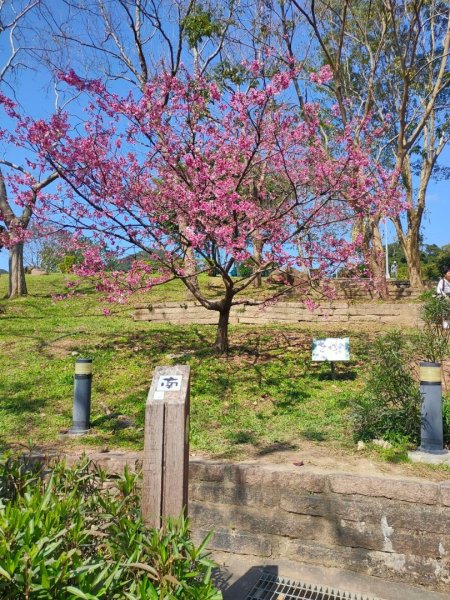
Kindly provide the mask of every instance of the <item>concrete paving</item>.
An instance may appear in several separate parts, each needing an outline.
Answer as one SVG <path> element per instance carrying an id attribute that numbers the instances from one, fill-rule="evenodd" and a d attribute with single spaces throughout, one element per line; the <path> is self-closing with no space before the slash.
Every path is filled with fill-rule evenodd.
<path id="1" fill-rule="evenodd" d="M 408 452 L 408 457 L 412 462 L 421 463 L 431 464 L 436 465 L 450 465 L 450 451 L 446 450 L 441 453 L 443 454 L 434 454 L 417 450 Z"/>
<path id="2" fill-rule="evenodd" d="M 350 592 L 372 600 L 450 600 L 450 594 L 445 594 L 429 591 L 424 588 L 389 581 L 374 577 L 362 575 L 353 572 L 329 568 L 325 568 L 284 560 L 277 561 L 253 556 L 237 557 L 227 553 L 214 552 L 213 557 L 219 565 L 219 569 L 215 576 L 215 582 L 218 588 L 222 590 L 224 600 L 245 600 L 251 590 L 260 578 L 265 569 L 275 575 L 300 583 L 312 584 L 342 592 Z"/>

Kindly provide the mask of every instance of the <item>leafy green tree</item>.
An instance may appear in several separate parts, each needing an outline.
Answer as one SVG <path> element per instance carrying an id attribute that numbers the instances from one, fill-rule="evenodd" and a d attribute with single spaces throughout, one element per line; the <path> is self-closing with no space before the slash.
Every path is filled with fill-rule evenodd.
<path id="1" fill-rule="evenodd" d="M 406 258 L 411 286 L 421 288 L 423 284 L 420 266 L 420 230 L 426 203 L 427 189 L 432 175 L 447 174 L 436 164 L 450 137 L 450 106 L 449 101 L 450 75 L 448 67 L 450 43 L 450 4 L 444 0 L 374 0 L 368 3 L 364 0 L 291 0 L 290 4 L 297 9 L 314 40 L 313 46 L 320 63 L 329 65 L 333 73 L 333 81 L 324 89 L 335 104 L 341 118 L 348 122 L 356 113 L 378 119 L 380 126 L 379 151 L 385 161 L 396 166 L 400 173 L 409 207 L 406 211 L 406 220 L 399 217 L 393 219 L 399 240 Z M 381 257 L 378 227 L 382 215 L 372 215 L 361 223 L 361 230 Z"/>

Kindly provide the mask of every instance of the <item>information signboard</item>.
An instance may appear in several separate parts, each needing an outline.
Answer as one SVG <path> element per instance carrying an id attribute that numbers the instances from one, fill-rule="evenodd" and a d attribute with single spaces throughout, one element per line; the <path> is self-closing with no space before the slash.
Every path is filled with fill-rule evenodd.
<path id="1" fill-rule="evenodd" d="M 312 361 L 327 361 L 331 362 L 340 361 L 350 361 L 350 348 L 349 337 L 345 338 L 334 338 L 314 339 L 312 347 Z"/>

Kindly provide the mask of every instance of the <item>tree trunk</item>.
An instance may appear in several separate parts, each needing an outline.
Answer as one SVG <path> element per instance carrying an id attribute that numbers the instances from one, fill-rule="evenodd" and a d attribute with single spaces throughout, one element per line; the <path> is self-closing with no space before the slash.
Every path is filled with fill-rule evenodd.
<path id="1" fill-rule="evenodd" d="M 23 260 L 23 242 L 11 247 L 9 251 L 9 285 L 8 298 L 12 298 L 27 295 L 27 290 Z"/>
<path id="2" fill-rule="evenodd" d="M 407 265 L 409 282 L 412 289 L 416 291 L 423 291 L 424 285 L 420 269 L 420 238 L 419 234 L 422 216 L 422 212 L 418 210 L 415 216 L 409 210 L 408 219 L 408 228 L 406 234 L 403 230 L 402 224 L 399 218 L 393 221 L 396 228 L 399 241 L 404 252 Z M 407 199 L 410 203 L 412 195 L 407 195 Z M 420 205 L 424 206 L 424 199 Z"/>
<path id="3" fill-rule="evenodd" d="M 407 262 L 409 279 L 410 285 L 413 290 L 424 290 L 424 285 L 420 270 L 420 257 L 419 236 L 414 233 L 414 231 L 409 231 L 407 236 L 404 241 L 403 245 L 403 249 L 405 253 L 405 257 Z"/>
<path id="4" fill-rule="evenodd" d="M 372 254 L 370 267 L 375 281 L 377 293 L 380 299 L 387 300 L 389 297 L 389 290 L 386 277 L 386 258 L 384 252 L 383 241 L 380 232 L 378 223 L 372 222 Z"/>
<path id="5" fill-rule="evenodd" d="M 182 240 L 181 242 L 183 247 L 184 253 L 184 261 L 183 259 L 185 273 L 188 277 L 188 280 L 193 288 L 197 291 L 199 290 L 199 286 L 197 274 L 197 264 L 194 251 L 192 247 L 186 243 Z M 178 224 L 182 237 L 187 227 L 187 221 L 181 216 L 178 221 Z M 190 296 L 194 297 L 193 291 L 189 291 Z"/>
<path id="6" fill-rule="evenodd" d="M 219 354 L 227 353 L 229 349 L 228 330 L 229 321 L 231 306 L 227 305 L 226 307 L 221 309 L 219 313 L 219 319 L 214 347 Z"/>
<path id="7" fill-rule="evenodd" d="M 356 231 L 363 234 L 363 250 L 364 258 L 368 266 L 375 284 L 375 289 L 377 294 L 380 299 L 386 299 L 390 296 L 385 274 L 385 260 L 383 244 L 377 220 L 371 218 L 367 220 L 358 222 Z"/>
<path id="8" fill-rule="evenodd" d="M 262 256 L 263 242 L 259 236 L 255 235 L 253 241 L 253 258 L 255 262 L 255 270 L 260 269 Z M 258 273 L 253 282 L 253 286 L 256 288 L 262 288 L 262 274 Z"/>
<path id="9" fill-rule="evenodd" d="M 186 252 L 184 260 L 185 273 L 189 276 L 189 280 L 194 288 L 199 291 L 199 286 L 197 272 L 197 264 L 193 248 L 191 247 L 186 248 Z"/>

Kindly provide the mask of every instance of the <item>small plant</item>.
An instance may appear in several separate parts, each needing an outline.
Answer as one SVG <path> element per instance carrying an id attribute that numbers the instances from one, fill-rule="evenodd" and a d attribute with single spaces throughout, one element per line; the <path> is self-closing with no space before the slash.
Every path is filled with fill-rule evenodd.
<path id="1" fill-rule="evenodd" d="M 392 332 L 377 339 L 374 343 L 370 360 L 370 367 L 365 387 L 355 400 L 352 417 L 355 438 L 359 440 L 370 440 L 374 438 L 383 438 L 394 442 L 400 436 L 414 443 L 419 439 L 421 394 L 417 383 L 414 377 L 414 365 L 409 361 L 412 349 L 410 341 L 399 332 Z"/>
<path id="2" fill-rule="evenodd" d="M 421 317 L 424 324 L 423 328 L 417 334 L 415 342 L 416 347 L 421 359 L 430 362 L 441 362 L 449 355 L 450 347 L 450 301 L 447 297 L 434 295 L 427 291 L 422 297 L 423 303 L 421 313 Z"/>
<path id="3" fill-rule="evenodd" d="M 104 472 L 94 468 L 86 459 L 71 470 L 58 462 L 48 475 L 42 471 L 42 467 L 32 469 L 22 461 L 5 457 L 0 462 L 0 597 L 4 600 L 20 599 L 61 600 L 79 598 L 87 600 L 145 600 L 219 600 L 222 596 L 211 583 L 211 571 L 214 565 L 207 557 L 205 549 L 208 538 L 198 548 L 190 540 L 187 521 L 183 518 L 176 522 L 169 522 L 160 530 L 149 529 L 142 522 L 137 491 L 138 476 L 127 471 L 112 487 Z"/>
<path id="4" fill-rule="evenodd" d="M 448 396 L 443 398 L 443 430 L 444 444 L 450 447 L 450 399 Z"/>

